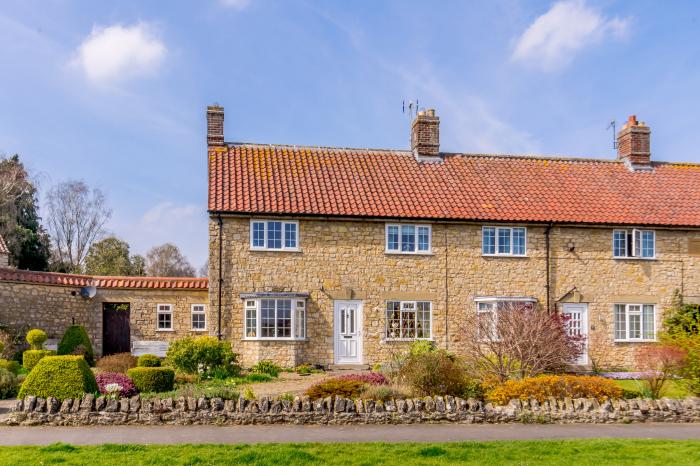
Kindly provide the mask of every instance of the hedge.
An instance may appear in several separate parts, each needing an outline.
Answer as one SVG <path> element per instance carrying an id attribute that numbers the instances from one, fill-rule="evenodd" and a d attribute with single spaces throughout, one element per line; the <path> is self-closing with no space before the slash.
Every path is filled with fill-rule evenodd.
<path id="1" fill-rule="evenodd" d="M 595 376 L 557 375 L 544 375 L 542 376 L 534 377 L 517 380 L 510 380 L 496 386 L 487 393 L 486 398 L 490 401 L 502 405 L 507 403 L 512 399 L 519 399 L 523 400 L 534 398 L 541 402 L 551 397 L 562 399 L 566 397 L 573 398 L 595 398 L 601 400 L 622 398 L 623 390 L 611 380 Z"/>
<path id="2" fill-rule="evenodd" d="M 131 379 L 139 392 L 165 392 L 173 390 L 175 374 L 173 369 L 165 367 L 137 367 L 128 370 L 127 374 Z"/>
<path id="3" fill-rule="evenodd" d="M 139 357 L 137 363 L 137 367 L 161 367 L 161 361 L 159 357 L 155 355 L 151 354 L 144 354 Z"/>
<path id="4" fill-rule="evenodd" d="M 83 356 L 65 355 L 63 356 L 49 356 L 42 358 L 27 377 L 21 387 L 18 397 L 23 398 L 29 395 L 46 398 L 54 397 L 61 401 L 67 398 L 80 398 L 85 393 L 94 393 L 99 390 L 93 373 L 87 364 Z"/>
<path id="5" fill-rule="evenodd" d="M 84 327 L 79 325 L 73 325 L 68 328 L 58 346 L 58 355 L 82 355 L 90 366 L 94 366 L 94 352 L 88 335 Z"/>
<path id="6" fill-rule="evenodd" d="M 6 369 L 0 368 L 0 400 L 14 397 L 17 392 L 17 378 L 15 374 Z"/>
<path id="7" fill-rule="evenodd" d="M 47 356 L 55 356 L 56 352 L 52 350 L 27 350 L 22 354 L 23 361 L 22 365 L 27 371 L 31 371 L 38 363 L 41 359 Z"/>
<path id="8" fill-rule="evenodd" d="M 11 372 L 16 375 L 18 375 L 21 367 L 19 363 L 16 361 L 12 360 L 0 359 L 0 369 L 5 369 Z"/>

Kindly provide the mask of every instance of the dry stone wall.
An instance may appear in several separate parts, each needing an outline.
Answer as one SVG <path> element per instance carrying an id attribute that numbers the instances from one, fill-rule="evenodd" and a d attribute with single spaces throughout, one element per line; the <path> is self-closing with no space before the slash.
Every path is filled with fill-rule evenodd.
<path id="1" fill-rule="evenodd" d="M 307 397 L 296 397 L 293 401 L 264 398 L 257 400 L 224 400 L 217 398 L 142 399 L 138 396 L 118 400 L 86 394 L 82 399 L 68 399 L 60 402 L 54 398 L 44 399 L 30 396 L 18 401 L 4 425 L 102 425 L 135 424 L 151 425 L 172 424 L 182 425 L 195 424 L 230 425 L 253 424 L 404 424 L 427 423 L 584 423 L 679 422 L 700 422 L 700 398 L 652 400 L 648 399 L 614 400 L 600 403 L 594 399 L 550 399 L 541 403 L 533 399 L 528 401 L 512 400 L 507 406 L 495 406 L 472 399 L 466 400 L 449 396 L 380 401 L 331 398 L 312 400 Z"/>

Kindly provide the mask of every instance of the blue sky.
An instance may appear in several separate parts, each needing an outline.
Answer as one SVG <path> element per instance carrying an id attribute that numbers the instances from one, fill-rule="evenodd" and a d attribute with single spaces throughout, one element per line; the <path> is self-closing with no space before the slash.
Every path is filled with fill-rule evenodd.
<path id="1" fill-rule="evenodd" d="M 0 7 L 0 154 L 19 153 L 44 191 L 54 183 L 76 178 L 104 189 L 114 212 L 107 229 L 130 243 L 134 252 L 145 253 L 151 246 L 171 241 L 181 247 L 196 268 L 205 263 L 207 251 L 205 105 L 216 102 L 226 107 L 226 140 L 233 141 L 362 147 L 405 148 L 408 143 L 408 119 L 401 111 L 402 100 L 419 99 L 421 106 L 436 108 L 441 120 L 441 144 L 443 151 L 558 154 L 612 158 L 611 133 L 605 128 L 613 117 L 621 125 L 632 112 L 652 127 L 652 159 L 699 162 L 700 4 L 694 2 L 574 0 L 566 1 L 320 1 L 268 0 L 134 1 L 4 0 Z"/>

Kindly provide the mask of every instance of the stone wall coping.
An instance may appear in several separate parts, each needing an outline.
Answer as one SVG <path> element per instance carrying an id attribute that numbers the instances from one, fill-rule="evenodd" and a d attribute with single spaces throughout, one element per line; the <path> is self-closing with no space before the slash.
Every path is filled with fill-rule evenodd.
<path id="1" fill-rule="evenodd" d="M 398 399 L 384 401 L 353 399 L 340 397 L 311 400 L 308 396 L 296 397 L 292 400 L 280 400 L 271 398 L 227 400 L 219 398 L 187 398 L 143 399 L 139 396 L 117 399 L 87 394 L 81 398 L 60 400 L 30 396 L 16 401 L 8 418 L 0 423 L 7 425 L 106 425 L 129 424 L 133 425 L 198 424 L 228 425 L 235 424 L 382 424 L 443 423 L 620 423 L 643 422 L 700 422 L 700 398 L 692 397 L 681 399 L 614 399 L 600 402 L 592 398 L 553 398 L 540 402 L 535 399 L 522 400 L 514 399 L 504 406 L 498 406 L 478 400 L 446 396 Z"/>

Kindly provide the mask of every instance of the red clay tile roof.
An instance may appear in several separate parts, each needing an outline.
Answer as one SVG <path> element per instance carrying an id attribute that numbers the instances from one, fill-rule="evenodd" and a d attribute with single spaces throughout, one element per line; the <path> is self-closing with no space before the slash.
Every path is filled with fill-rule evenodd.
<path id="1" fill-rule="evenodd" d="M 652 172 L 630 171 L 623 162 L 591 159 L 576 159 L 466 154 L 442 154 L 444 163 L 420 163 L 407 151 L 280 146 L 248 144 L 229 144 L 224 147 L 210 147 L 209 152 L 209 211 L 225 213 L 337 216 L 494 221 L 686 226 L 700 226 L 700 165 L 675 163 L 652 163 Z"/>
<path id="2" fill-rule="evenodd" d="M 117 276 L 94 276 L 71 274 L 27 271 L 9 268 L 0 268 L 0 281 L 9 281 L 82 287 L 87 286 L 94 286 L 98 288 L 160 289 L 197 290 L 208 290 L 208 278 L 182 277 L 139 277 Z"/>

